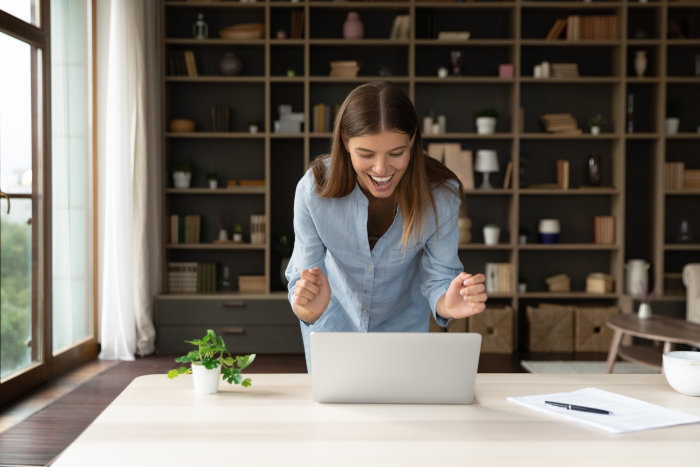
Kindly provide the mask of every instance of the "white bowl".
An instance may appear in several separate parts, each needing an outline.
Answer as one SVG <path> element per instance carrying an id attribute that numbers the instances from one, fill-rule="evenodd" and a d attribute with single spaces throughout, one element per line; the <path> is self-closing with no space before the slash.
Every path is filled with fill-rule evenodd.
<path id="1" fill-rule="evenodd" d="M 673 389 L 681 393 L 692 396 L 700 396 L 700 352 L 694 351 L 674 351 L 663 354 L 663 370 L 667 380 Z"/>

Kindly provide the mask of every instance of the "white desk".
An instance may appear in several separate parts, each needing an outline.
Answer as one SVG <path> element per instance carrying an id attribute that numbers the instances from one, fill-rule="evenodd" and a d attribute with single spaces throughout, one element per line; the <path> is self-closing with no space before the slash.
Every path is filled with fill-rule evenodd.
<path id="1" fill-rule="evenodd" d="M 668 386 L 663 375 L 597 375 L 479 374 L 477 380 L 475 404 L 468 406 L 392 405 L 330 405 L 314 403 L 311 398 L 310 376 L 304 374 L 268 375 L 252 374 L 253 386 L 247 389 L 222 383 L 218 395 L 194 396 L 189 375 L 170 381 L 164 375 L 150 375 L 135 379 L 124 391 L 55 462 L 55 467 L 106 466 L 132 467 L 143 466 L 288 466 L 389 465 L 412 466 L 476 465 L 591 466 L 697 465 L 700 458 L 700 424 L 613 435 L 601 430 L 534 411 L 507 401 L 505 397 L 567 391 L 593 386 L 700 416 L 700 398 L 681 395 Z"/>

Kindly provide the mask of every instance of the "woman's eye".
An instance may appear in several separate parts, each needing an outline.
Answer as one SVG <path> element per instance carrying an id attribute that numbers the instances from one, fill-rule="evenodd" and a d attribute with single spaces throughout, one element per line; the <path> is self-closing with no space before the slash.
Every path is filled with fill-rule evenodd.
<path id="1" fill-rule="evenodd" d="M 394 153 L 390 153 L 390 156 L 395 157 L 401 157 L 403 154 L 403 150 L 402 152 Z"/>

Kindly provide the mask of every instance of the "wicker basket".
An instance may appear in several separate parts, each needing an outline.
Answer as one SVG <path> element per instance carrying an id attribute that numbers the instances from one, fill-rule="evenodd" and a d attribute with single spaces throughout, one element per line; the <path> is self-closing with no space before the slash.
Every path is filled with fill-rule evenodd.
<path id="1" fill-rule="evenodd" d="M 232 25 L 220 30 L 219 33 L 222 38 L 227 39 L 247 40 L 250 39 L 259 39 L 263 38 L 264 30 L 265 27 L 263 23 L 242 23 L 240 24 Z"/>

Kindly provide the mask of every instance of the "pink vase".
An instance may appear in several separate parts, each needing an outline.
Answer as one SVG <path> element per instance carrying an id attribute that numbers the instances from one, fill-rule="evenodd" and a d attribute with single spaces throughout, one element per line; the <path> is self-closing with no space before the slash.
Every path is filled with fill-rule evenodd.
<path id="1" fill-rule="evenodd" d="M 346 39 L 362 39 L 364 34 L 364 27 L 359 17 L 359 13 L 351 11 L 348 14 L 343 26 L 343 37 Z"/>

